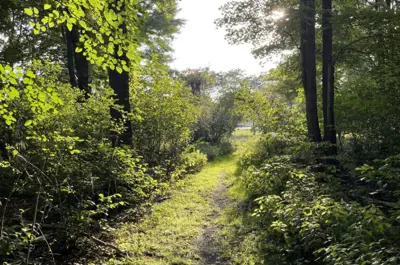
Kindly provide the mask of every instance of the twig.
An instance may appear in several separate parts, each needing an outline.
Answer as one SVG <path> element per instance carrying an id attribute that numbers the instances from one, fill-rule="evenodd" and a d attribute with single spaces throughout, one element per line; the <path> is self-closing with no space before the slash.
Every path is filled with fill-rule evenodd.
<path id="1" fill-rule="evenodd" d="M 114 245 L 110 243 L 105 242 L 93 236 L 91 236 L 92 240 L 97 244 L 103 246 L 112 248 L 117 251 L 118 254 L 124 254 L 125 252 L 121 250 L 121 249 Z"/>
<path id="2" fill-rule="evenodd" d="M 50 253 L 52 257 L 53 264 L 56 264 L 53 252 L 52 251 L 51 247 L 49 243 L 41 229 L 40 226 L 38 228 L 48 247 Z"/>
<path id="3" fill-rule="evenodd" d="M 40 199 L 41 190 L 42 186 L 42 184 L 39 178 L 37 178 L 38 182 L 40 186 L 39 185 L 39 190 L 37 196 L 35 208 L 33 224 L 32 225 L 31 234 L 28 238 L 28 250 L 27 254 L 26 263 L 28 265 L 29 263 L 30 254 L 31 242 L 31 237 L 33 237 L 34 233 L 34 231 L 36 224 L 38 208 L 39 203 Z"/>

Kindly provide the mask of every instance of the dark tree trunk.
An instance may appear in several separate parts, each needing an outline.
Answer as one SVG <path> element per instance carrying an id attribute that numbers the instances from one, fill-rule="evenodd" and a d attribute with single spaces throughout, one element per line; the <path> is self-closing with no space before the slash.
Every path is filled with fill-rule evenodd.
<path id="1" fill-rule="evenodd" d="M 80 53 L 79 53 L 75 51 L 78 46 L 79 48 L 79 40 L 80 36 L 79 29 L 75 26 L 74 26 L 71 33 L 72 33 L 73 42 L 74 46 L 74 58 L 77 76 L 78 78 L 78 87 L 85 93 L 85 97 L 86 97 L 90 94 L 89 83 L 89 64 L 86 58 L 81 51 Z"/>
<path id="2" fill-rule="evenodd" d="M 336 134 L 334 114 L 334 68 L 332 52 L 332 38 L 333 40 L 332 31 L 331 17 L 332 9 L 332 0 L 323 0 L 322 7 L 323 11 L 322 16 L 323 47 L 322 59 L 323 65 L 322 69 L 323 73 L 323 103 L 324 125 L 324 140 L 332 144 L 331 153 L 336 153 Z"/>
<path id="3" fill-rule="evenodd" d="M 74 60 L 74 55 L 75 51 L 74 50 L 74 46 L 72 32 L 65 28 L 65 32 L 67 47 L 67 65 L 69 76 L 70 83 L 72 87 L 77 87 L 77 82 L 75 73 Z"/>
<path id="4" fill-rule="evenodd" d="M 75 25 L 71 31 L 65 29 L 66 34 L 67 50 L 68 69 L 70 82 L 71 86 L 78 87 L 84 92 L 86 98 L 90 94 L 89 83 L 89 64 L 85 56 L 81 53 L 76 53 L 76 48 L 79 47 L 79 30 Z"/>
<path id="5" fill-rule="evenodd" d="M 110 69 L 108 73 L 109 75 L 109 82 L 110 86 L 114 91 L 116 98 L 116 103 L 123 107 L 124 112 L 129 113 L 131 112 L 130 104 L 129 85 L 129 73 L 124 70 L 121 74 L 116 70 L 112 70 Z M 125 126 L 126 130 L 122 134 L 118 135 L 114 132 L 112 132 L 112 140 L 113 146 L 118 146 L 121 144 L 129 145 L 132 146 L 132 125 L 130 120 L 126 116 L 125 122 Z M 117 45 L 115 48 L 115 56 L 119 62 L 124 61 L 129 65 L 129 60 L 125 54 L 118 56 L 118 51 L 119 47 Z M 114 119 L 120 121 L 124 118 L 124 114 L 119 111 L 115 109 L 111 109 L 111 114 Z M 127 32 L 126 23 L 121 23 L 120 27 L 126 35 Z M 123 4 L 119 11 L 124 13 L 125 7 Z"/>
<path id="6" fill-rule="evenodd" d="M 116 96 L 116 103 L 121 106 L 126 113 L 130 113 L 131 109 L 130 110 L 129 95 L 129 73 L 125 72 L 119 73 L 115 70 L 109 70 L 109 83 L 111 88 L 113 89 Z M 112 141 L 114 146 L 118 146 L 121 144 L 132 145 L 132 126 L 130 121 L 127 118 L 125 122 L 126 131 L 120 135 L 113 133 L 112 137 Z M 124 118 L 123 113 L 113 108 L 112 107 L 111 112 L 112 117 L 120 122 Z M 124 55 L 123 57 L 118 59 L 123 59 Z"/>
<path id="7" fill-rule="evenodd" d="M 316 69 L 315 46 L 315 0 L 300 0 L 300 10 L 301 14 L 300 23 L 300 35 L 301 43 L 300 47 L 301 51 L 302 69 L 302 80 L 305 92 L 307 124 L 309 140 L 313 142 L 321 142 L 321 134 L 318 121 L 317 102 L 316 79 Z"/>

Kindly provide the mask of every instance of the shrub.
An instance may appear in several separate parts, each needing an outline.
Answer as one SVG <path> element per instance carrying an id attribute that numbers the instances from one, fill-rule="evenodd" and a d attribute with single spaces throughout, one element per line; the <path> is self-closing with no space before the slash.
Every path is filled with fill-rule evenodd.
<path id="1" fill-rule="evenodd" d="M 261 218 L 266 228 L 264 232 L 265 240 L 275 242 L 274 246 L 270 244 L 265 251 L 266 255 L 274 256 L 271 258 L 266 258 L 267 264 L 304 264 L 317 262 L 323 264 L 398 264 L 397 254 L 400 249 L 394 236 L 390 235 L 393 228 L 388 218 L 378 209 L 374 206 L 363 207 L 356 203 L 349 203 L 342 200 L 336 200 L 327 194 L 312 174 L 302 171 L 292 171 L 284 191 L 275 195 L 264 196 L 257 199 L 260 207 L 253 213 Z"/>
<path id="2" fill-rule="evenodd" d="M 190 174 L 198 172 L 202 169 L 207 162 L 207 156 L 198 150 L 194 150 L 196 151 L 184 153 L 181 157 L 180 163 L 183 168 L 185 172 Z"/>
<path id="3" fill-rule="evenodd" d="M 36 62 L 25 71 L 11 74 L 10 70 L 0 72 L 2 90 L 0 94 L 1 101 L 0 110 L 3 114 L 0 120 L 0 128 L 3 146 L 0 172 L 1 190 L 1 243 L 0 259 L 4 261 L 26 259 L 26 253 L 31 253 L 31 262 L 38 261 L 43 251 L 42 246 L 31 242 L 43 242 L 48 245 L 45 249 L 57 249 L 58 253 L 67 254 L 80 242 L 90 239 L 92 235 L 107 227 L 107 216 L 113 213 L 117 207 L 123 207 L 126 203 L 134 210 L 150 202 L 163 191 L 162 181 L 168 180 L 166 170 L 157 170 L 146 165 L 136 151 L 126 147 L 113 147 L 109 139 L 110 131 L 122 132 L 124 121 L 119 122 L 113 121 L 110 114 L 110 108 L 121 108 L 115 105 L 112 90 L 104 88 L 93 88 L 94 93 L 84 100 L 81 91 L 59 81 L 60 68 L 56 65 Z M 11 87 L 9 81 L 12 74 L 24 80 L 20 88 Z M 52 224 L 60 229 L 42 227 L 43 224 Z"/>
<path id="4" fill-rule="evenodd" d="M 319 152 L 323 147 L 285 139 L 284 141 L 278 137 L 265 136 L 258 145 L 252 146 L 241 159 L 241 170 L 240 183 L 246 191 L 249 200 L 255 201 L 253 216 L 257 218 L 254 226 L 257 231 L 255 241 L 258 249 L 256 253 L 261 256 L 264 264 L 398 264 L 400 247 L 397 239 L 400 234 L 397 224 L 398 212 L 386 213 L 373 204 L 365 206 L 350 199 L 355 195 L 361 202 L 363 198 L 375 198 L 379 202 L 384 199 L 388 205 L 389 198 L 397 198 L 399 184 L 397 180 L 398 170 L 400 164 L 397 155 L 384 160 L 375 161 L 373 166 L 365 165 L 346 177 L 348 187 L 343 186 L 344 179 L 340 179 L 338 168 L 332 167 L 323 167 L 319 170 L 314 170 L 320 158 Z"/>
<path id="5" fill-rule="evenodd" d="M 177 165 L 180 155 L 187 147 L 191 139 L 191 132 L 190 128 L 196 123 L 199 112 L 193 103 L 194 99 L 190 91 L 182 81 L 169 77 L 166 68 L 162 66 L 154 63 L 143 67 L 141 75 L 133 78 L 132 105 L 136 107 L 133 112 L 134 117 L 132 122 L 133 130 L 133 145 L 138 154 L 143 157 L 144 161 L 151 166 L 162 166 L 169 171 L 173 171 L 172 165 Z"/>
<path id="6" fill-rule="evenodd" d="M 206 155 L 209 161 L 213 161 L 214 160 L 220 156 L 226 155 L 231 153 L 234 152 L 234 148 L 231 142 L 225 140 L 218 144 L 213 144 L 206 142 L 198 142 L 195 144 L 195 148 L 199 150 L 202 153 Z"/>

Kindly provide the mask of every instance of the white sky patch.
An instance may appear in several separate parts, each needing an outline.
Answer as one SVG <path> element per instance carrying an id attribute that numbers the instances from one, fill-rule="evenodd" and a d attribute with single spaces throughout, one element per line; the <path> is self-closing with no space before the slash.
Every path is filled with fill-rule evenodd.
<path id="1" fill-rule="evenodd" d="M 178 2 L 181 10 L 178 17 L 186 20 L 186 22 L 177 36 L 173 43 L 173 47 L 174 51 L 173 55 L 174 61 L 171 66 L 176 69 L 181 70 L 189 68 L 209 67 L 213 70 L 218 71 L 227 71 L 238 68 L 245 70 L 249 74 L 257 74 L 267 71 L 276 65 L 272 62 L 268 62 L 261 66 L 259 60 L 254 58 L 251 52 L 251 45 L 229 45 L 224 38 L 225 33 L 223 29 L 217 29 L 214 23 L 215 19 L 221 17 L 219 7 L 229 0 L 183 0 Z"/>
<path id="2" fill-rule="evenodd" d="M 285 15 L 284 11 L 278 10 L 276 11 L 274 11 L 272 15 L 272 19 L 274 20 L 278 20 L 283 18 Z"/>

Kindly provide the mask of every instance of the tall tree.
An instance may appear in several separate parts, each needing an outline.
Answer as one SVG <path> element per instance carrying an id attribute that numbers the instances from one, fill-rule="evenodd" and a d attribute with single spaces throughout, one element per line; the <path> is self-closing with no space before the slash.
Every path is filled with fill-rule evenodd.
<path id="1" fill-rule="evenodd" d="M 80 52 L 78 52 L 78 49 L 83 50 L 82 46 L 79 42 L 80 30 L 77 26 L 73 26 L 72 30 L 66 29 L 65 37 L 67 45 L 67 66 L 69 74 L 70 84 L 74 87 L 78 87 L 84 92 L 86 98 L 90 94 L 89 83 L 89 64 L 85 56 Z"/>
<path id="2" fill-rule="evenodd" d="M 317 100 L 316 77 L 315 39 L 315 0 L 300 0 L 300 45 L 302 76 L 302 80 L 305 94 L 306 104 L 306 111 L 308 134 L 309 140 L 315 142 L 321 141 L 321 135 L 318 118 Z"/>
<path id="3" fill-rule="evenodd" d="M 323 75 L 322 81 L 323 85 L 322 89 L 323 95 L 323 105 L 324 127 L 324 141 L 330 142 L 331 144 L 336 145 L 336 131 L 335 127 L 334 106 L 334 67 L 332 51 L 333 41 L 332 25 L 331 21 L 332 13 L 332 0 L 322 0 L 322 29 L 323 41 L 322 64 L 322 69 Z M 334 145 L 330 150 L 334 153 L 336 153 L 336 148 Z"/>
<path id="4" fill-rule="evenodd" d="M 114 91 L 116 98 L 117 104 L 123 107 L 123 113 L 119 110 L 112 108 L 111 110 L 111 114 L 113 118 L 119 121 L 124 120 L 125 129 L 123 133 L 119 135 L 115 134 L 112 135 L 112 141 L 114 146 L 117 146 L 121 144 L 124 144 L 132 146 L 132 126 L 131 122 L 128 117 L 123 116 L 131 112 L 129 90 L 129 72 L 125 71 L 118 67 L 113 68 L 115 69 L 110 68 L 108 73 L 109 77 L 109 82 L 110 86 Z M 115 1 L 111 6 L 110 10 L 113 10 L 115 13 L 120 15 L 122 22 L 119 26 L 119 29 L 124 35 L 127 34 L 127 25 L 125 20 L 127 16 L 125 2 L 123 1 Z M 115 45 L 114 50 L 114 55 L 116 59 L 126 65 L 130 64 L 128 57 L 120 51 L 120 45 Z"/>

